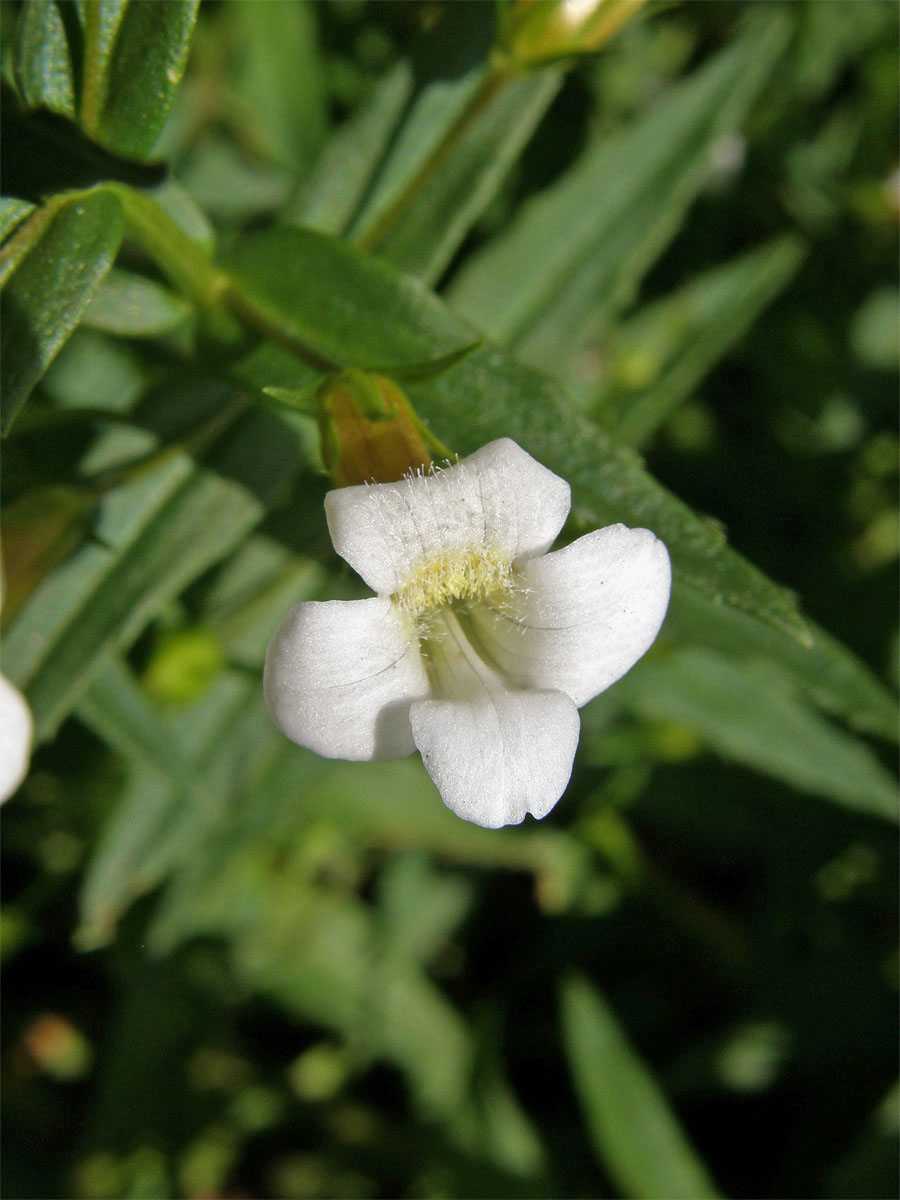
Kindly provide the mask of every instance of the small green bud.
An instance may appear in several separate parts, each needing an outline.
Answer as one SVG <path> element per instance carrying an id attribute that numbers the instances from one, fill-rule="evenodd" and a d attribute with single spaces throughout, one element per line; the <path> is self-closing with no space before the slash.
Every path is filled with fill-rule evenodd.
<path id="1" fill-rule="evenodd" d="M 521 68 L 537 66 L 573 56 L 598 51 L 643 5 L 646 0 L 512 0 L 501 11 L 499 38 L 501 51 L 513 64 Z"/>
<path id="2" fill-rule="evenodd" d="M 156 646 L 142 679 L 145 690 L 160 702 L 168 704 L 190 703 L 203 695 L 224 666 L 224 653 L 220 641 L 209 631 L 196 627 L 164 633 Z"/>
<path id="3" fill-rule="evenodd" d="M 316 402 L 323 462 L 335 486 L 341 487 L 368 482 L 394 482 L 410 471 L 427 470 L 432 466 L 432 457 L 426 442 L 428 434 L 402 390 L 387 377 L 355 368 L 349 368 L 327 379 L 318 391 Z"/>

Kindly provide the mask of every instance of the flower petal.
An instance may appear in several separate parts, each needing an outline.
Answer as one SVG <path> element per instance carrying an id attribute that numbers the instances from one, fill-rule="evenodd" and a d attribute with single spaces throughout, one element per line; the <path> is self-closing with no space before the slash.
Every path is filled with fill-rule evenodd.
<path id="1" fill-rule="evenodd" d="M 413 703 L 410 712 L 413 735 L 425 766 L 439 790 L 444 803 L 459 816 L 489 829 L 521 822 L 528 811 L 540 819 L 555 805 L 569 782 L 580 730 L 578 712 L 571 700 L 558 692 L 523 692 L 496 689 L 475 700 L 426 700 Z"/>
<path id="2" fill-rule="evenodd" d="M 347 487 L 328 492 L 325 502 L 329 528 L 335 549 L 374 590 L 384 595 L 395 593 L 422 563 L 451 553 L 486 547 L 499 552 L 508 560 L 541 553 L 553 543 L 570 509 L 570 486 L 535 460 L 510 439 L 498 439 L 448 468 L 391 483 Z"/>
<path id="3" fill-rule="evenodd" d="M 306 602 L 293 606 L 277 629 L 267 651 L 264 681 L 265 698 L 275 723 L 292 740 L 327 757 L 360 760 L 399 758 L 414 750 L 409 720 L 409 703 L 430 693 L 427 678 L 413 631 L 406 628 L 395 606 L 388 599 L 374 598 L 358 601 Z"/>
<path id="4" fill-rule="evenodd" d="M 0 802 L 5 801 L 15 792 L 26 775 L 30 756 L 33 725 L 31 712 L 24 697 L 4 676 L 0 675 Z"/>
<path id="5" fill-rule="evenodd" d="M 625 674 L 652 644 L 664 619 L 670 594 L 671 570 L 667 549 L 650 531 L 614 525 L 587 535 L 559 551 L 524 563 L 521 570 L 523 589 L 515 600 L 519 611 L 512 615 L 479 608 L 471 614 L 483 644 L 482 648 L 517 686 L 558 689 L 570 697 L 580 707 Z"/>

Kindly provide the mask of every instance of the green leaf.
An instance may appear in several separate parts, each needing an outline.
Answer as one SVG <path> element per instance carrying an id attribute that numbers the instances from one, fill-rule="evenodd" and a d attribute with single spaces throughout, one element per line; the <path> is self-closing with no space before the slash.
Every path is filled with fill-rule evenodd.
<path id="1" fill-rule="evenodd" d="M 480 827 L 454 820 L 419 762 L 409 761 L 403 764 L 370 764 L 338 763 L 307 787 L 299 801 L 308 819 L 326 817 L 346 835 L 364 845 L 428 850 L 456 861 L 548 873 L 561 883 L 570 865 L 566 838 L 551 830 L 523 833 L 518 830 L 503 830 L 495 837 L 485 836 Z M 286 787 L 297 768 L 297 750 L 292 748 L 289 758 L 274 766 L 266 781 L 277 789 Z"/>
<path id="2" fill-rule="evenodd" d="M 373 198 L 351 230 L 351 238 L 403 270 L 432 282 L 439 278 L 470 229 L 487 206 L 559 89 L 562 73 L 550 69 L 511 79 L 497 77 L 487 68 L 479 68 L 463 81 L 450 85 L 442 81 L 431 86 L 416 105 L 400 133 L 394 154 L 386 165 Z"/>
<path id="3" fill-rule="evenodd" d="M 108 86 L 108 76 L 116 38 L 130 0 L 84 0 L 79 10 L 82 24 L 83 53 L 81 91 L 79 110 L 80 123 L 89 135 L 96 138 Z"/>
<path id="4" fill-rule="evenodd" d="M 73 119 L 76 111 L 75 87 L 71 45 L 67 24 L 78 23 L 75 7 L 53 0 L 26 0 L 19 17 L 18 35 L 15 51 L 15 74 L 19 89 L 27 105 L 32 108 L 43 106 Z"/>
<path id="5" fill-rule="evenodd" d="M 80 320 L 98 284 L 112 264 L 122 236 L 123 222 L 121 207 L 116 198 L 106 193 L 92 193 L 58 204 L 50 212 L 37 212 L 22 226 L 4 250 L 5 255 L 20 238 L 17 250 L 27 247 L 2 286 L 2 362 L 0 366 L 3 404 L 2 429 L 5 434 L 30 392 Z M 31 227 L 38 231 L 38 237 L 30 240 Z"/>
<path id="6" fill-rule="evenodd" d="M 562 985 L 560 998 L 562 1028 L 569 1067 L 597 1157 L 625 1195 L 640 1200 L 702 1200 L 720 1195 L 706 1168 L 687 1139 L 652 1073 L 634 1050 L 608 1004 L 582 976 L 570 976 Z"/>
<path id="7" fill-rule="evenodd" d="M 10 205 L 11 218 L 17 227 L 17 232 L 6 241 L 0 253 L 0 284 L 4 285 L 15 268 L 36 244 L 49 227 L 64 201 L 56 199 L 39 208 L 29 204 L 28 212 L 24 213 L 14 206 L 27 203 L 13 198 L 3 198 Z"/>
<path id="8" fill-rule="evenodd" d="M 261 412 L 239 422 L 232 434 L 217 446 L 209 467 L 195 465 L 187 454 L 173 449 L 157 467 L 105 496 L 96 527 L 102 541 L 86 545 L 45 582 L 11 628 L 4 647 L 4 671 L 26 691 L 34 714 L 37 740 L 51 736 L 113 649 L 130 644 L 166 600 L 178 594 L 190 581 L 237 546 L 286 487 L 299 463 L 279 419 Z"/>
<path id="9" fill-rule="evenodd" d="M 513 1176 L 514 1195 L 544 1196 L 549 1195 L 545 1178 L 538 1178 L 546 1172 L 548 1157 L 537 1129 L 520 1105 L 504 1074 L 498 1032 L 489 1027 L 479 1030 L 479 1040 L 476 1052 L 477 1070 L 469 1097 L 454 1123 L 454 1131 L 465 1152 L 478 1163 L 492 1162 Z M 457 1185 L 456 1195 L 471 1194 L 466 1187 Z M 527 1189 L 522 1186 L 523 1179 L 531 1184 Z"/>
<path id="10" fill-rule="evenodd" d="M 212 135 L 199 144 L 180 172 L 181 183 L 197 205 L 214 221 L 238 226 L 268 224 L 273 220 L 291 193 L 294 181 L 287 168 L 275 163 L 248 159 L 233 142 L 221 135 Z"/>
<path id="11" fill-rule="evenodd" d="M 79 698 L 76 713 L 106 743 L 124 757 L 143 793 L 146 780 L 154 779 L 158 819 L 141 812 L 115 818 L 90 869 L 82 906 L 82 941 L 109 934 L 135 896 L 134 875 L 139 866 L 142 889 L 148 873 L 141 864 L 154 863 L 152 886 L 173 874 L 178 895 L 197 892 L 197 902 L 183 909 L 174 894 L 159 917 L 157 937 L 167 946 L 198 931 L 206 873 L 218 879 L 237 854 L 274 840 L 308 848 L 314 871 L 318 844 L 342 848 L 430 851 L 448 860 L 531 872 L 548 904 L 562 905 L 579 887 L 583 874 L 582 856 L 570 837 L 552 830 L 490 832 L 458 820 L 446 809 L 420 763 L 334 764 L 288 743 L 273 726 L 263 705 L 260 675 L 227 672 L 202 702 L 165 713 L 153 706 L 128 669 L 113 659 L 102 663 L 90 688 Z M 281 596 L 269 597 L 266 637 L 285 610 Z M 408 936 L 421 945 L 424 932 Z"/>
<path id="12" fill-rule="evenodd" d="M 430 1120 L 450 1121 L 466 1104 L 473 1059 L 472 1039 L 463 1019 L 417 964 L 382 963 L 377 953 L 376 915 L 354 895 L 310 887 L 308 866 L 297 851 L 279 867 L 269 846 L 259 844 L 238 854 L 224 847 L 193 876 L 184 875 L 168 892 L 149 936 L 155 949 L 168 951 L 192 936 L 224 937 L 232 944 L 231 967 L 245 984 L 271 997 L 288 1013 L 341 1034 L 354 1047 L 356 1059 L 377 1058 L 397 1065 L 406 1075 L 415 1103 Z"/>
<path id="13" fill-rule="evenodd" d="M 35 206 L 27 201 L 9 196 L 2 196 L 0 200 L 0 242 L 4 241 L 34 210 Z"/>
<path id="14" fill-rule="evenodd" d="M 207 598 L 207 619 L 224 645 L 230 662 L 261 672 L 268 643 L 275 627 L 291 605 L 302 600 L 321 598 L 326 578 L 325 568 L 315 559 L 295 555 L 270 537 L 255 533 L 223 565 Z"/>
<path id="15" fill-rule="evenodd" d="M 651 528 L 665 541 L 672 555 L 678 592 L 694 597 L 699 613 L 718 631 L 723 621 L 740 619 L 744 645 L 757 644 L 761 654 L 790 662 L 792 675 L 821 674 L 820 694 L 834 710 L 881 728 L 892 703 L 881 687 L 846 651 L 816 634 L 815 644 L 792 596 L 727 547 L 721 529 L 692 512 L 648 475 L 633 451 L 614 443 L 566 400 L 556 382 L 521 364 L 493 345 L 484 344 L 438 379 L 408 388 L 419 411 L 442 440 L 464 455 L 496 437 L 509 436 L 573 485 L 573 513 L 580 525 L 596 527 L 616 522 Z M 377 362 L 414 363 L 442 356 L 478 335 L 421 285 L 327 236 L 310 230 L 284 229 L 245 238 L 236 247 L 230 264 L 239 284 L 272 322 L 328 361 L 340 365 L 374 366 Z M 239 374 L 260 389 L 271 385 L 299 391 L 311 381 L 314 372 L 287 353 L 269 344 L 245 359 Z M 846 681 L 854 686 L 846 697 L 841 689 Z"/>
<path id="16" fill-rule="evenodd" d="M 854 316 L 851 331 L 851 337 L 854 350 L 860 361 L 866 365 L 886 371 L 896 372 L 900 366 L 900 289 L 893 287 L 879 287 L 868 296 Z"/>
<path id="17" fill-rule="evenodd" d="M 641 446 L 693 392 L 703 378 L 752 325 L 760 313 L 791 279 L 803 256 L 803 247 L 797 238 L 786 236 L 772 241 L 739 258 L 702 274 L 676 293 L 646 307 L 616 332 L 611 369 L 612 383 L 598 403 L 605 423 L 611 425 L 617 439 Z"/>
<path id="18" fill-rule="evenodd" d="M 303 181 L 295 199 L 286 206 L 281 219 L 286 223 L 311 226 L 326 232 L 341 234 L 345 232 L 360 205 L 412 93 L 413 77 L 409 64 L 402 60 L 378 82 L 371 94 L 329 140 L 309 176 Z"/>
<path id="19" fill-rule="evenodd" d="M 269 747 L 285 745 L 262 708 L 258 681 L 239 679 L 236 705 L 210 697 L 212 722 L 198 728 L 196 710 L 166 723 L 155 714 L 125 668 L 107 665 L 79 706 L 79 715 L 134 764 L 125 807 L 115 815 L 85 882 L 79 943 L 87 948 L 108 940 L 124 907 L 139 893 L 173 876 L 149 930 L 149 945 L 166 953 L 193 936 L 225 936 L 233 945 L 233 966 L 239 976 L 290 1011 L 341 1033 L 362 1052 L 394 1062 L 406 1073 L 418 1102 L 430 1115 L 451 1118 L 463 1107 L 471 1068 L 471 1041 L 460 1018 L 413 960 L 389 943 L 373 958 L 382 930 L 375 912 L 354 898 L 313 887 L 323 857 L 341 846 L 344 828 L 336 822 L 334 836 L 324 830 L 332 817 L 321 796 L 306 804 L 309 788 L 331 765 L 288 746 L 295 788 L 270 789 L 252 763 L 269 759 Z M 384 777 L 384 788 L 410 804 L 419 800 L 424 772 L 405 770 Z M 463 914 L 456 898 L 434 918 L 445 929 Z M 373 970 L 386 1004 L 372 1009 Z M 191 763 L 176 748 L 181 738 L 192 745 Z M 213 752 L 201 780 L 196 768 L 211 746 Z M 442 1047 L 439 1062 L 431 1051 L 436 1043 Z M 306 835 L 296 836 L 301 821 Z"/>
<path id="20" fill-rule="evenodd" d="M 88 0 L 85 7 L 84 37 L 85 41 L 84 77 L 82 90 L 81 121 L 88 133 L 121 155 L 141 159 L 146 158 L 157 141 L 185 68 L 199 0 L 156 0 L 151 5 L 138 0 Z"/>
<path id="21" fill-rule="evenodd" d="M 114 267 L 100 283 L 83 317 L 83 323 L 95 329 L 122 336 L 151 337 L 163 334 L 182 324 L 191 315 L 192 307 L 175 293 L 154 281 L 140 275 Z"/>
<path id="22" fill-rule="evenodd" d="M 127 419 L 139 397 L 144 393 L 153 372 L 126 343 L 105 336 L 82 325 L 76 330 L 42 380 L 42 389 L 54 402 L 56 413 L 62 421 L 71 413 L 73 420 L 86 411 L 107 412 L 114 418 Z M 35 417 L 35 409 L 28 409 L 22 419 L 25 429 Z M 46 410 L 42 415 L 48 420 L 52 416 Z"/>
<path id="23" fill-rule="evenodd" d="M 383 364 L 374 368 L 376 372 L 390 376 L 402 383 L 424 382 L 437 378 L 468 356 L 482 344 L 483 339 L 479 338 L 453 351 L 433 360 L 421 363 Z"/>
<path id="24" fill-rule="evenodd" d="M 117 795 L 115 811 L 101 834 L 83 879 L 80 902 L 80 922 L 75 934 L 75 943 L 81 950 L 95 950 L 113 939 L 120 916 L 134 900 L 153 889 L 169 871 L 181 836 L 180 818 L 184 805 L 184 795 L 165 777 L 153 770 L 138 765 L 129 768 L 128 776 Z M 86 719 L 86 724 L 93 729 L 93 721 Z"/>
<path id="25" fill-rule="evenodd" d="M 380 875 L 378 892 L 381 932 L 387 954 L 401 961 L 427 962 L 446 942 L 471 907 L 473 885 L 462 877 L 439 873 L 422 854 L 399 854 Z"/>
<path id="26" fill-rule="evenodd" d="M 198 752 L 195 745 L 190 754 L 168 725 L 158 714 L 148 696 L 139 686 L 130 669 L 118 657 L 112 656 L 101 665 L 95 679 L 78 702 L 78 716 L 130 763 L 151 767 L 167 780 L 174 791 L 187 794 L 195 787 L 194 770 L 190 755 Z"/>
<path id="27" fill-rule="evenodd" d="M 373 369 L 387 360 L 397 365 L 418 364 L 440 358 L 476 341 L 479 335 L 443 307 L 438 299 L 417 281 L 363 255 L 340 241 L 310 229 L 283 228 L 241 238 L 224 261 L 235 279 L 240 295 L 249 297 L 259 312 L 299 345 L 307 345 L 316 356 L 335 367 L 354 365 Z M 278 379 L 268 382 L 281 386 Z"/>
<path id="28" fill-rule="evenodd" d="M 174 222 L 189 241 L 193 243 L 204 257 L 211 257 L 214 251 L 216 239 L 214 230 L 207 217 L 185 190 L 174 180 L 170 180 L 153 191 L 152 199 Z"/>
<path id="29" fill-rule="evenodd" d="M 757 663 L 743 663 L 721 652 L 691 648 L 646 660 L 619 685 L 619 698 L 644 718 L 684 725 L 697 733 L 707 745 L 726 758 L 771 775 L 795 787 L 818 794 L 850 808 L 891 820 L 899 820 L 896 783 L 867 746 L 815 713 L 769 666 Z"/>
<path id="30" fill-rule="evenodd" d="M 492 335 L 510 346 L 520 358 L 559 374 L 562 365 L 619 310 L 632 299 L 642 275 L 678 229 L 685 213 L 707 176 L 710 145 L 741 122 L 768 79 L 785 44 L 787 29 L 778 11 L 768 12 L 740 40 L 656 102 L 648 114 L 611 140 L 597 143 L 566 175 L 526 205 L 511 226 L 462 269 L 448 293 L 452 304 Z"/>
<path id="31" fill-rule="evenodd" d="M 900 733 L 897 700 L 854 654 L 824 630 L 807 620 L 808 644 L 785 639 L 775 630 L 727 605 L 710 607 L 695 591 L 675 584 L 666 626 L 667 633 L 674 638 L 707 646 L 740 657 L 749 662 L 759 659 L 828 712 L 841 716 L 856 730 L 896 742 Z"/>
<path id="32" fill-rule="evenodd" d="M 264 394 L 288 409 L 308 415 L 315 415 L 317 398 L 324 376 L 317 378 L 304 388 L 297 390 L 275 387 L 267 387 L 262 389 Z"/>
<path id="33" fill-rule="evenodd" d="M 234 736 L 250 704 L 259 711 L 259 684 L 242 675 L 228 674 L 202 703 L 165 713 L 151 703 L 127 666 L 113 656 L 100 666 L 95 679 L 77 703 L 76 714 L 95 734 L 123 757 L 128 768 L 128 781 L 87 870 L 81 896 L 81 921 L 76 937 L 82 948 L 93 948 L 110 940 L 122 915 L 135 898 L 170 877 L 180 864 L 190 863 L 220 825 L 238 772 L 227 773 L 236 749 L 245 762 L 259 751 L 259 737 Z M 209 758 L 225 760 L 226 770 L 209 770 Z M 267 731 L 269 748 L 278 741 L 272 726 Z"/>
<path id="34" fill-rule="evenodd" d="M 246 110 L 245 121 L 253 142 L 265 157 L 302 170 L 307 169 L 323 141 L 326 127 L 326 95 L 317 40 L 316 6 L 309 4 L 285 4 L 271 0 L 230 0 L 223 13 L 229 23 L 235 61 L 234 87 Z"/>

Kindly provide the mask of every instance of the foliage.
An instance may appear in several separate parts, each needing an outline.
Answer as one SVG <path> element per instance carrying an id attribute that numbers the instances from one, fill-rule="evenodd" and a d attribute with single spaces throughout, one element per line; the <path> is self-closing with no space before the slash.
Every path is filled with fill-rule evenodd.
<path id="1" fill-rule="evenodd" d="M 4 673 L 27 695 L 37 726 L 32 772 L 5 812 L 5 1194 L 11 1196 L 876 1196 L 896 1194 L 896 786 L 889 765 L 896 735 L 896 450 L 893 377 L 897 364 L 896 8 L 885 0 L 650 7 L 592 55 L 535 57 L 526 70 L 495 50 L 495 6 L 341 1 L 7 0 L 3 4 L 2 366 Z M 663 635 L 645 662 L 583 711 L 583 739 L 569 791 L 544 823 L 491 832 L 447 812 L 418 761 L 366 765 L 325 761 L 284 741 L 265 714 L 259 678 L 268 637 L 291 602 L 361 594 L 327 542 L 318 430 L 304 400 L 331 371 L 370 366 L 401 382 L 433 436 L 461 454 L 508 435 L 573 485 L 570 537 L 615 520 L 653 528 L 671 551 L 676 587 Z"/>

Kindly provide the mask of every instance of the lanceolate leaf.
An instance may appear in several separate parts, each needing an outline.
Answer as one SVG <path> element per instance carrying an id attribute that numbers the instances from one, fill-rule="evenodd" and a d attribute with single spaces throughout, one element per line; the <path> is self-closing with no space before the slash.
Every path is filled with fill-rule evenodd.
<path id="1" fill-rule="evenodd" d="M 81 93 L 79 103 L 79 117 L 81 125 L 91 136 L 96 137 L 108 86 L 108 75 L 116 38 L 130 0 L 88 0 L 80 6 L 83 45 Z"/>
<path id="2" fill-rule="evenodd" d="M 136 898 L 155 887 L 171 868 L 173 858 L 172 838 L 181 839 L 181 820 L 185 803 L 183 791 L 173 788 L 169 779 L 132 758 L 128 766 L 128 775 L 116 798 L 117 810 L 100 837 L 82 884 L 80 925 L 75 935 L 76 944 L 82 950 L 94 950 L 113 939 L 121 914 Z M 85 724 L 104 737 L 100 721 L 96 725 L 85 714 Z"/>
<path id="3" fill-rule="evenodd" d="M 438 279 L 473 224 L 484 210 L 556 94 L 562 78 L 558 71 L 547 70 L 500 83 L 483 107 L 422 181 L 421 188 L 394 212 L 389 202 L 371 224 L 363 221 L 353 237 L 399 268 L 432 283 Z M 440 122 L 419 133 L 418 146 L 433 145 L 433 153 L 439 154 L 447 126 Z M 415 112 L 407 129 L 418 129 Z M 403 196 L 402 189 L 394 197 L 394 204 Z"/>
<path id="4" fill-rule="evenodd" d="M 34 205 L 29 202 L 4 195 L 0 200 L 0 241 L 4 241 L 25 219 L 34 209 Z"/>
<path id="5" fill-rule="evenodd" d="M 564 1044 L 572 1077 L 595 1152 L 624 1195 L 640 1200 L 708 1200 L 720 1194 L 700 1158 L 688 1141 L 656 1080 L 630 1043 L 613 1012 L 597 991 L 581 976 L 572 976 L 564 982 L 561 993 L 561 1015 Z"/>
<path id="6" fill-rule="evenodd" d="M 611 426 L 617 439 L 641 446 L 667 419 L 681 402 L 687 399 L 713 365 L 736 343 L 794 274 L 803 257 L 803 245 L 795 237 L 784 236 L 703 274 L 673 296 L 668 296 L 641 311 L 616 334 L 612 384 L 598 402 L 604 423 Z M 634 377 L 643 378 L 643 383 L 635 386 Z"/>
<path id="7" fill-rule="evenodd" d="M 304 179 L 295 200 L 289 203 L 283 214 L 284 222 L 310 226 L 336 234 L 344 233 L 360 205 L 412 93 L 414 76 L 408 63 L 401 61 L 380 80 L 370 96 L 366 97 L 359 108 L 329 140 L 309 176 Z"/>
<path id="8" fill-rule="evenodd" d="M 306 172 L 323 139 L 326 125 L 326 96 L 316 36 L 316 4 L 261 3 L 257 0 L 230 0 L 223 14 L 229 22 L 236 64 L 235 83 L 237 94 L 246 106 L 254 135 L 266 157 Z"/>
<path id="9" fill-rule="evenodd" d="M 450 291 L 451 303 L 485 330 L 513 348 L 518 356 L 557 375 L 588 334 L 598 331 L 611 314 L 630 300 L 642 275 L 674 233 L 707 174 L 710 148 L 716 138 L 740 123 L 769 76 L 785 43 L 786 29 L 777 12 L 769 11 L 740 40 L 654 105 L 649 114 L 611 140 L 598 142 L 560 181 L 526 205 L 504 235 L 497 238 L 461 272 Z"/>
<path id="10" fill-rule="evenodd" d="M 4 670 L 27 694 L 34 713 L 37 739 L 51 736 L 112 650 L 130 643 L 164 601 L 178 594 L 192 579 L 240 543 L 289 481 L 299 462 L 276 417 L 261 413 L 240 422 L 211 458 L 216 470 L 195 465 L 187 454 L 176 452 L 147 475 L 108 494 L 97 521 L 98 542 L 85 545 L 42 586 L 11 629 L 4 645 Z"/>
<path id="11" fill-rule="evenodd" d="M 37 212 L 20 228 L 4 251 L 9 252 L 18 238 L 28 248 L 3 284 L 0 376 L 2 380 L 2 429 L 5 434 L 33 387 L 76 326 L 99 283 L 112 264 L 122 236 L 123 219 L 119 201 L 109 194 L 96 192 L 59 204 L 48 221 Z M 31 221 L 40 232 L 34 242 L 27 239 Z"/>
<path id="12" fill-rule="evenodd" d="M 96 329 L 123 336 L 150 337 L 164 333 L 182 324 L 191 313 L 191 306 L 175 293 L 146 277 L 114 267 L 100 283 L 83 318 L 84 324 Z"/>
<path id="13" fill-rule="evenodd" d="M 768 666 L 744 663 L 728 655 L 704 649 L 687 649 L 652 658 L 622 682 L 619 696 L 643 717 L 686 725 L 697 732 L 712 749 L 727 757 L 848 807 L 891 820 L 899 819 L 895 781 L 866 746 L 820 717 Z"/>
<path id="14" fill-rule="evenodd" d="M 202 771 L 208 757 L 233 759 L 235 748 L 234 728 L 258 693 L 251 678 L 226 676 L 206 703 L 164 713 L 155 708 L 125 664 L 113 656 L 102 664 L 92 684 L 78 702 L 76 716 L 129 763 L 130 778 L 121 799 L 121 805 L 107 827 L 84 882 L 81 900 L 82 921 L 77 936 L 83 948 L 92 948 L 112 938 L 118 920 L 136 896 L 158 885 L 180 864 L 189 863 L 222 820 L 235 780 Z M 247 759 L 259 750 L 259 741 L 237 739 L 237 754 Z M 267 748 L 277 744 L 277 735 L 270 729 Z"/>
<path id="15" fill-rule="evenodd" d="M 123 156 L 141 159 L 150 153 L 159 135 L 186 66 L 199 0 L 155 0 L 150 4 L 137 0 L 87 0 L 85 7 L 85 64 L 80 117 L 87 131 L 100 142 Z"/>
<path id="16" fill-rule="evenodd" d="M 15 58 L 15 73 L 20 92 L 28 107 L 34 108 L 43 106 L 69 117 L 75 117 L 76 101 L 71 42 L 66 29 L 79 26 L 75 6 L 56 0 L 26 0 L 20 13 Z"/>
<path id="17" fill-rule="evenodd" d="M 414 49 L 415 77 L 424 81 L 378 173 L 369 180 L 366 199 L 349 230 L 350 239 L 430 283 L 438 278 L 472 225 L 482 213 L 556 93 L 563 76 L 553 68 L 512 78 L 491 61 L 491 47 L 496 37 L 496 13 L 493 4 L 451 4 L 439 10 L 429 32 L 424 33 Z M 362 118 L 358 119 L 353 137 L 357 141 L 363 134 Z"/>
<path id="18" fill-rule="evenodd" d="M 818 705 L 830 713 L 843 717 L 856 730 L 896 742 L 900 733 L 897 701 L 853 653 L 824 630 L 807 619 L 808 644 L 785 638 L 776 630 L 727 605 L 711 606 L 693 589 L 681 586 L 676 580 L 666 625 L 673 638 L 721 650 L 749 662 L 764 660 L 769 668 L 800 689 Z"/>
<path id="19" fill-rule="evenodd" d="M 79 701 L 78 714 L 112 747 L 128 761 L 150 767 L 164 777 L 173 791 L 189 793 L 194 786 L 192 757 L 156 711 L 147 695 L 140 689 L 130 669 L 117 656 L 110 656 L 99 669 L 96 678 Z"/>
<path id="20" fill-rule="evenodd" d="M 404 190 L 421 171 L 446 134 L 454 125 L 476 92 L 483 75 L 483 67 L 479 64 L 457 78 L 437 78 L 420 92 L 398 132 L 389 154 L 375 178 L 371 181 L 366 201 L 351 227 L 352 235 L 358 238 L 377 237 L 377 227 Z"/>

